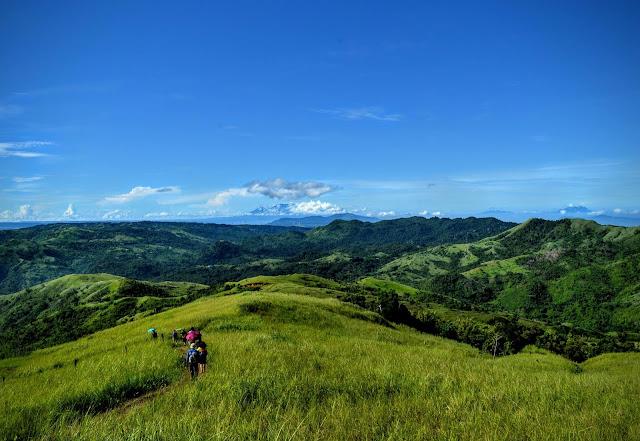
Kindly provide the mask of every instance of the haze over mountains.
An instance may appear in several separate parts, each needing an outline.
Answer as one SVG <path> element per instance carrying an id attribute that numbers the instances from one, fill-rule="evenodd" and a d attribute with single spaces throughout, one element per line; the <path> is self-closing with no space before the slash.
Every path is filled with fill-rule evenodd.
<path id="1" fill-rule="evenodd" d="M 385 212 L 383 217 L 351 213 L 341 210 L 337 213 L 327 213 L 310 215 L 306 212 L 299 209 L 299 204 L 283 203 L 267 207 L 261 206 L 247 213 L 232 216 L 197 218 L 191 217 L 173 218 L 164 216 L 156 217 L 149 217 L 142 220 L 149 221 L 213 223 L 231 225 L 264 225 L 295 226 L 310 228 L 327 225 L 334 220 L 358 220 L 366 222 L 376 222 L 380 220 L 386 220 L 410 217 L 416 215 Z M 571 204 L 562 208 L 543 211 L 526 211 L 518 212 L 494 209 L 476 213 L 420 213 L 424 217 L 446 217 L 451 218 L 480 217 L 492 217 L 507 222 L 520 223 L 532 218 L 539 218 L 549 220 L 557 220 L 569 218 L 580 218 L 593 220 L 601 225 L 630 226 L 640 226 L 640 211 L 616 209 L 607 211 L 603 210 L 593 210 L 587 207 Z M 35 225 L 60 222 L 59 221 L 26 221 L 0 222 L 0 230 L 6 229 L 25 228 Z M 112 222 L 123 222 L 133 221 L 137 219 L 113 219 Z M 79 219 L 71 220 L 61 220 L 68 223 L 81 222 L 88 222 Z"/>

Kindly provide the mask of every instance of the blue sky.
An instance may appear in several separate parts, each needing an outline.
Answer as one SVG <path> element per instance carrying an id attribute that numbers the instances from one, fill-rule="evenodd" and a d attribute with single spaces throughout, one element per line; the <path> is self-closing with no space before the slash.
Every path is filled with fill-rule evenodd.
<path id="1" fill-rule="evenodd" d="M 281 2 L 42 2 L 3 2 L 0 11 L 0 220 L 57 219 L 140 219 L 221 216 L 245 213 L 257 207 L 290 202 L 300 213 L 325 214 L 347 211 L 365 214 L 476 213 L 491 209 L 535 212 L 579 203 L 595 210 L 630 212 L 640 209 L 640 7 L 637 2 Z"/>

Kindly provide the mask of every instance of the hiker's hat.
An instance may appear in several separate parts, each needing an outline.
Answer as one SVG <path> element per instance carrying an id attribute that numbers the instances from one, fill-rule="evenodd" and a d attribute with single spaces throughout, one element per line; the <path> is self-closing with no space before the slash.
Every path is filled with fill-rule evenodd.
<path id="1" fill-rule="evenodd" d="M 194 347 L 195 349 L 195 343 L 191 343 L 190 347 L 193 349 Z"/>

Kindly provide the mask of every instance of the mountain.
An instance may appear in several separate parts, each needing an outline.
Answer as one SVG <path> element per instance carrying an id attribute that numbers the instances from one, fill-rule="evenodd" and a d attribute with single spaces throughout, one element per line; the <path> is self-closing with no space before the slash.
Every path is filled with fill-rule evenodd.
<path id="1" fill-rule="evenodd" d="M 591 330 L 613 330 L 640 332 L 640 305 L 636 299 L 640 286 L 640 227 L 629 228 L 600 225 L 593 221 L 578 219 L 566 219 L 558 221 L 532 219 L 506 232 L 468 244 L 444 245 L 407 253 L 387 263 L 377 271 L 377 277 L 393 280 L 472 303 L 499 310 L 510 310 L 554 324 L 565 323 Z"/>
<path id="2" fill-rule="evenodd" d="M 640 226 L 640 216 L 637 215 L 614 212 L 592 211 L 588 208 L 584 207 L 569 206 L 559 210 L 552 211 L 530 212 L 515 212 L 500 210 L 491 210 L 474 215 L 478 217 L 493 217 L 508 222 L 522 223 L 533 217 L 549 220 L 558 220 L 566 218 L 580 218 L 593 220 L 602 225 L 624 226 L 627 227 Z"/>
<path id="3" fill-rule="evenodd" d="M 559 210 L 558 209 L 558 213 L 564 215 L 584 215 L 588 214 L 592 212 L 593 211 L 583 206 L 577 206 L 571 205 Z"/>
<path id="4" fill-rule="evenodd" d="M 278 204 L 271 207 L 260 207 L 250 212 L 251 215 L 256 216 L 284 216 L 298 214 L 291 210 L 292 204 Z"/>
<path id="5" fill-rule="evenodd" d="M 216 292 L 207 286 L 180 282 L 165 282 L 159 283 L 143 282 L 105 274 L 90 274 L 88 275 L 70 275 L 39 285 L 33 286 L 16 293 L 0 297 L 0 358 L 23 354 L 35 349 L 74 340 L 88 334 L 190 302 L 203 295 Z"/>
<path id="6" fill-rule="evenodd" d="M 256 260 L 271 259 L 287 259 L 306 251 L 315 250 L 322 253 L 337 249 L 404 244 L 408 246 L 427 245 L 448 242 L 469 242 L 506 230 L 514 225 L 492 219 L 437 219 L 412 218 L 374 223 L 355 221 L 335 221 L 327 226 L 311 230 L 295 227 L 153 222 L 119 223 L 90 223 L 43 225 L 25 229 L 0 231 L 0 294 L 6 294 L 69 274 L 78 273 L 107 273 L 150 281 L 179 280 L 214 285 L 221 282 L 259 274 L 263 270 L 272 273 Z M 274 270 L 283 274 L 292 272 L 288 262 L 280 262 Z"/>
<path id="7" fill-rule="evenodd" d="M 25 229 L 0 231 L 0 294 L 6 294 L 72 273 L 108 273 L 145 280 L 168 280 L 163 276 L 171 269 L 192 265 L 196 256 L 208 246 L 221 240 L 240 241 L 255 235 L 277 234 L 288 231 L 303 231 L 299 228 L 290 227 L 243 225 L 236 226 L 211 224 L 156 222 L 123 222 L 119 223 L 82 223 L 41 225 Z"/>
<path id="8" fill-rule="evenodd" d="M 0 432 L 5 439 L 158 439 L 162 433 L 175 440 L 206 439 L 280 439 L 293 440 L 420 439 L 457 440 L 496 439 L 576 439 L 613 440 L 632 439 L 639 431 L 640 353 L 604 354 L 579 364 L 535 346 L 525 347 L 520 353 L 495 359 L 484 350 L 394 324 L 375 312 L 337 300 L 332 282 L 301 276 L 276 280 L 255 279 L 241 282 L 226 296 L 208 296 L 192 303 L 113 327 L 69 343 L 34 352 L 27 357 L 0 360 L 3 381 L 0 405 Z M 146 330 L 153 327 L 167 336 L 174 328 L 194 326 L 200 329 L 209 347 L 207 372 L 191 380 L 184 366 L 185 350 L 181 343 L 149 338 Z M 483 327 L 475 327 L 464 320 L 450 331 L 474 338 Z"/>
<path id="9" fill-rule="evenodd" d="M 269 223 L 269 225 L 284 226 L 294 226 L 311 228 L 328 225 L 335 220 L 341 220 L 346 221 L 357 220 L 363 222 L 377 222 L 379 219 L 367 216 L 361 216 L 349 213 L 342 214 L 337 214 L 329 216 L 311 216 L 296 218 L 281 218 Z"/>
<path id="10" fill-rule="evenodd" d="M 0 232 L 0 287 L 7 293 L 70 273 L 110 272 L 117 275 L 152 281 L 177 280 L 212 285 L 253 276 L 305 273 L 351 283 L 369 276 L 402 283 L 435 295 L 444 295 L 470 307 L 511 311 L 556 325 L 563 324 L 592 331 L 640 332 L 640 310 L 635 295 L 640 289 L 640 228 L 603 226 L 589 220 L 569 219 L 554 221 L 532 219 L 518 226 L 489 218 L 448 219 L 415 217 L 375 223 L 337 220 L 326 226 L 309 230 L 274 226 L 238 226 L 163 224 L 158 223 L 39 226 L 31 229 Z"/>

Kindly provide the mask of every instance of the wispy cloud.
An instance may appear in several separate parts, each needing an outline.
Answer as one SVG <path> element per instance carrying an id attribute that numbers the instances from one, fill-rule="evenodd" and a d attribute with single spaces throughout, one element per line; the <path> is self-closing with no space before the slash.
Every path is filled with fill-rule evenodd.
<path id="1" fill-rule="evenodd" d="M 414 181 L 406 180 L 408 181 L 394 180 L 348 180 L 344 182 L 345 184 L 356 188 L 382 190 L 396 190 L 400 191 L 415 190 L 420 190 L 435 186 L 436 184 L 430 182 L 419 180 Z"/>
<path id="2" fill-rule="evenodd" d="M 205 204 L 206 207 L 220 207 L 226 204 L 231 197 L 236 196 L 247 196 L 249 193 L 246 188 L 232 188 L 218 193 L 213 197 L 207 200 Z"/>
<path id="3" fill-rule="evenodd" d="M 529 183 L 540 180 L 567 180 L 578 181 L 587 180 L 610 176 L 614 173 L 619 174 L 618 166 L 624 163 L 605 160 L 590 161 L 551 165 L 542 167 L 511 171 L 497 171 L 489 173 L 484 173 L 472 174 L 451 178 L 451 182 L 464 183 L 500 183 L 507 184 L 519 182 L 524 182 Z"/>
<path id="4" fill-rule="evenodd" d="M 132 214 L 130 211 L 126 210 L 117 209 L 110 212 L 105 213 L 102 217 L 102 219 L 109 220 L 115 220 L 130 219 L 132 218 Z"/>
<path id="5" fill-rule="evenodd" d="M 319 109 L 312 109 L 313 112 L 330 115 L 345 120 L 363 120 L 365 119 L 381 121 L 399 121 L 403 118 L 403 114 L 393 113 L 387 113 L 382 107 L 360 107 L 358 108 Z"/>
<path id="6" fill-rule="evenodd" d="M 50 154 L 40 152 L 28 151 L 30 149 L 36 148 L 44 146 L 53 145 L 53 142 L 31 141 L 25 142 L 4 142 L 0 143 L 0 157 L 6 157 L 13 156 L 26 158 L 50 156 Z"/>
<path id="7" fill-rule="evenodd" d="M 104 92 L 110 87 L 106 84 L 68 84 L 70 85 L 65 85 L 41 88 L 39 89 L 34 89 L 12 93 L 15 97 L 32 97 L 50 95 L 54 94 L 75 93 L 98 92 Z"/>
<path id="8" fill-rule="evenodd" d="M 44 178 L 43 176 L 36 176 L 34 177 L 13 177 L 12 180 L 13 182 L 20 183 L 32 182 L 40 180 Z"/>
<path id="9" fill-rule="evenodd" d="M 169 216 L 170 214 L 167 212 L 157 212 L 153 213 L 149 213 L 145 214 L 144 218 L 165 218 Z"/>
<path id="10" fill-rule="evenodd" d="M 23 113 L 25 109 L 21 106 L 13 105 L 0 105 L 0 119 L 19 115 Z"/>
<path id="11" fill-rule="evenodd" d="M 180 191 L 179 187 L 172 186 L 170 187 L 161 187 L 157 188 L 147 187 L 138 186 L 133 188 L 130 192 L 116 196 L 106 197 L 104 202 L 115 203 L 122 203 L 129 202 L 135 199 L 143 198 L 154 195 L 163 194 L 172 194 L 179 193 Z"/>
<path id="12" fill-rule="evenodd" d="M 314 136 L 296 135 L 290 135 L 283 138 L 294 141 L 311 141 L 313 142 L 322 140 L 324 138 Z"/>

